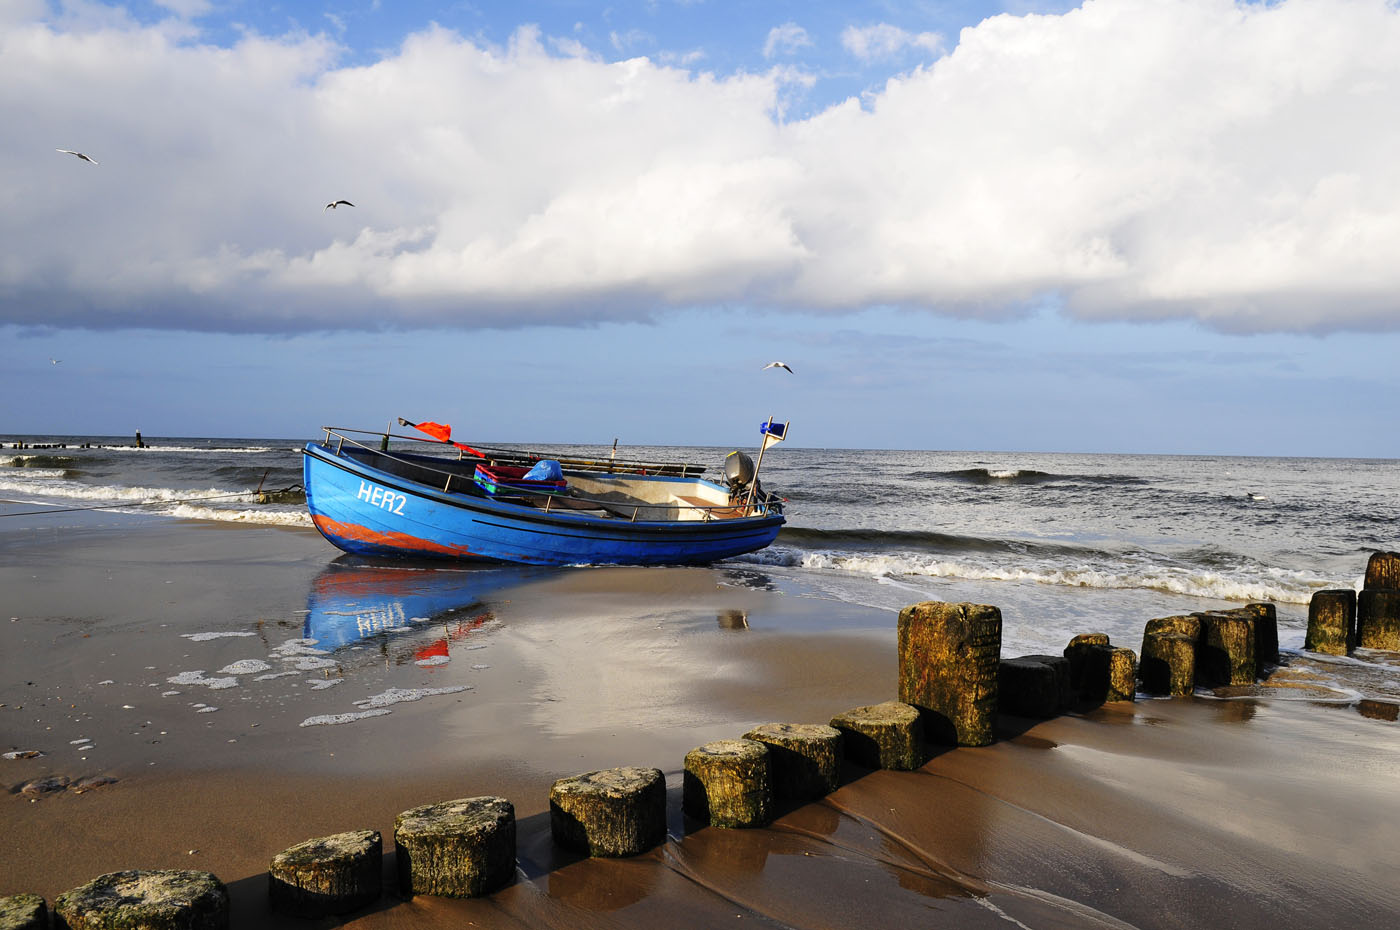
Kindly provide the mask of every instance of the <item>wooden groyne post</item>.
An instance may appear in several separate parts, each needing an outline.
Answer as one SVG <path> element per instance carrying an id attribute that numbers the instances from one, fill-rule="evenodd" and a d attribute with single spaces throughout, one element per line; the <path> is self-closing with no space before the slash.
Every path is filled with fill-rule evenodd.
<path id="1" fill-rule="evenodd" d="M 305 841 L 285 850 L 273 857 L 269 866 L 269 903 L 273 911 L 300 917 L 319 918 L 353 911 L 378 899 L 382 890 L 382 838 L 378 831 L 358 830 Z"/>
<path id="2" fill-rule="evenodd" d="M 554 841 L 565 848 L 594 857 L 623 857 L 637 855 L 662 843 L 666 834 L 666 793 L 664 773 L 655 768 L 622 767 L 591 772 L 555 781 L 550 792 L 550 812 L 551 832 Z"/>
<path id="3" fill-rule="evenodd" d="M 855 764 L 871 769 L 914 770 L 924 763 L 924 739 L 923 722 L 918 708 L 902 702 L 888 701 L 880 704 L 860 706 L 834 716 L 830 721 L 830 726 L 842 733 L 844 756 Z"/>
<path id="4" fill-rule="evenodd" d="M 106 874 L 58 896 L 53 905 L 54 925 L 69 930 L 108 930 L 114 928 L 176 928 L 180 930 L 229 930 L 229 898 L 225 885 L 211 873 L 192 870 L 128 870 Z"/>
<path id="5" fill-rule="evenodd" d="M 1335 655 L 1348 655 L 1356 644 L 1356 593 L 1350 589 L 1327 589 L 1315 592 L 1310 599 L 1307 631 L 1304 648 L 1309 651 Z"/>
<path id="6" fill-rule="evenodd" d="M 963 746 L 985 746 L 994 741 L 994 721 L 997 705 L 1002 623 L 1001 612 L 996 606 L 928 601 L 904 608 L 898 616 L 898 661 L 899 701 L 918 707 L 924 719 L 925 735 L 930 741 Z"/>
<path id="7" fill-rule="evenodd" d="M 707 743 L 688 752 L 684 761 L 682 802 L 684 811 L 692 817 L 720 828 L 742 828 L 763 826 L 769 821 L 772 809 L 771 768 L 768 748 L 764 743 L 746 739 L 722 739 Z"/>
<path id="8" fill-rule="evenodd" d="M 510 883 L 515 874 L 516 824 L 513 805 L 503 797 L 481 796 L 426 805 L 403 812 L 396 816 L 394 834 L 400 894 L 406 898 L 419 894 L 458 898 L 479 897 Z"/>
<path id="9" fill-rule="evenodd" d="M 1375 552 L 1369 559 L 1363 587 L 1357 598 L 1356 627 L 1356 645 L 1363 648 L 1400 651 L 1400 552 Z"/>

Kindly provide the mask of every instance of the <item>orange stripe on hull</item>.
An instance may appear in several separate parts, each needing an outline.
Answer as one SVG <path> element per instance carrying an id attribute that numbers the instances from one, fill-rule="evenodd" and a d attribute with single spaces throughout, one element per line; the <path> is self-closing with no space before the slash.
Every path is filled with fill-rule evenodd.
<path id="1" fill-rule="evenodd" d="M 474 555 L 466 545 L 449 546 L 399 532 L 381 532 L 356 524 L 342 523 L 321 515 L 313 515 L 313 523 L 326 537 L 337 538 L 378 546 L 398 551 L 460 557 Z"/>

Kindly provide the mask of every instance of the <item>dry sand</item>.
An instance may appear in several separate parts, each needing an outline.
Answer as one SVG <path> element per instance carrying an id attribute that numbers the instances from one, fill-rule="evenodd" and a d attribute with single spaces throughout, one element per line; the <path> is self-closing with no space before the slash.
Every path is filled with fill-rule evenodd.
<path id="1" fill-rule="evenodd" d="M 490 793 L 510 799 L 519 817 L 518 880 L 479 901 L 386 897 L 343 923 L 361 928 L 733 926 L 752 921 L 787 927 L 1321 927 L 1394 924 L 1400 912 L 1400 725 L 1290 687 L 1222 700 L 1141 701 L 1041 722 L 1003 717 L 996 745 L 941 752 L 917 773 L 846 771 L 843 787 L 824 801 L 787 812 L 764 830 L 704 829 L 679 813 L 680 764 L 688 748 L 771 721 L 821 722 L 842 710 L 895 697 L 893 615 L 775 590 L 759 569 L 599 569 L 486 574 L 475 592 L 447 575 L 416 576 L 413 584 L 457 608 L 434 621 L 363 639 L 331 653 L 328 665 L 261 681 L 243 672 L 231 688 L 170 684 L 170 678 L 261 661 L 273 675 L 295 664 L 285 645 L 302 637 L 307 623 L 386 586 L 384 575 L 345 562 L 312 533 L 103 518 L 99 526 L 0 533 L 0 750 L 37 749 L 42 757 L 0 761 L 4 829 L 0 833 L 0 895 L 34 891 L 49 899 L 102 873 L 131 868 L 201 868 L 219 875 L 233 894 L 235 928 L 337 925 L 272 917 L 266 905 L 268 859 L 301 840 L 355 828 L 381 830 L 391 873 L 393 816 L 418 804 Z M 655 765 L 668 774 L 670 827 L 665 846 L 629 861 L 583 860 L 555 849 L 548 833 L 548 789 L 555 778 L 615 765 Z M 393 688 L 441 691 L 352 724 L 302 727 L 308 717 L 357 711 L 360 701 Z M 118 779 L 83 793 L 65 789 L 32 798 L 16 790 L 46 775 Z M 1286 675 L 1305 678 L 1310 662 L 1296 658 Z"/>

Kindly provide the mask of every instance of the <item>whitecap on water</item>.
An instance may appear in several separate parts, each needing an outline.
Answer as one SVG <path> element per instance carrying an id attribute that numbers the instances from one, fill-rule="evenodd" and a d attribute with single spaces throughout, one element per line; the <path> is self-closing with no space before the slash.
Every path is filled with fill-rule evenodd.
<path id="1" fill-rule="evenodd" d="M 288 670 L 286 671 L 270 673 L 255 676 L 253 681 L 265 681 L 284 677 L 300 675 L 300 672 L 296 670 Z"/>
<path id="2" fill-rule="evenodd" d="M 253 631 L 230 631 L 228 632 L 207 632 L 188 634 L 179 634 L 183 637 L 195 642 L 203 642 L 221 638 L 232 637 L 250 637 L 256 635 Z"/>
<path id="3" fill-rule="evenodd" d="M 312 690 L 324 690 L 342 683 L 344 678 L 335 678 L 333 679 L 324 679 L 320 680 L 316 679 L 308 680 L 307 683 Z"/>
<path id="4" fill-rule="evenodd" d="M 421 667 L 430 667 L 444 665 L 450 663 L 450 657 L 443 655 L 435 655 L 416 660 L 415 664 Z"/>

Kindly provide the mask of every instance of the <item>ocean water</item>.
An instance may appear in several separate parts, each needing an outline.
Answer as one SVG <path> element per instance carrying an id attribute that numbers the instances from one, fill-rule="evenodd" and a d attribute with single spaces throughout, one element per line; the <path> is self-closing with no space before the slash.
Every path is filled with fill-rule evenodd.
<path id="1" fill-rule="evenodd" d="M 1323 588 L 1358 587 L 1370 552 L 1400 549 L 1400 462 L 1388 460 L 803 449 L 781 444 L 766 452 L 761 475 L 765 488 L 786 497 L 787 525 L 771 548 L 726 563 L 736 584 L 762 585 L 790 596 L 824 599 L 893 611 L 919 600 L 975 601 L 1000 606 L 1005 619 L 1004 654 L 1059 651 L 1074 633 L 1100 629 L 1135 649 L 1149 617 L 1261 601 L 1278 604 L 1283 646 L 1300 649 L 1311 593 Z M 309 527 L 301 485 L 301 439 L 148 439 L 145 450 L 126 437 L 0 437 L 0 498 L 20 503 L 29 520 L 85 508 L 139 510 L 164 518 Z M 702 462 L 718 477 L 727 448 L 633 447 L 618 451 L 632 458 Z M 558 455 L 607 456 L 607 447 L 555 446 Z M 327 544 L 327 562 L 338 553 Z"/>

